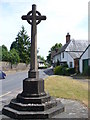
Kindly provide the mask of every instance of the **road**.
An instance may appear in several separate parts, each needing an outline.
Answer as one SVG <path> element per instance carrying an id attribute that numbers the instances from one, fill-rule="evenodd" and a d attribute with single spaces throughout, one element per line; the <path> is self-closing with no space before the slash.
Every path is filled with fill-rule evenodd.
<path id="1" fill-rule="evenodd" d="M 21 71 L 23 72 L 18 72 L 7 75 L 5 79 L 0 79 L 0 97 L 2 97 L 9 94 L 13 91 L 15 91 L 19 89 L 21 90 L 23 85 L 23 80 L 28 77 L 28 72 L 26 71 Z M 39 70 L 39 78 L 43 78 L 43 79 L 47 77 L 48 77 L 47 71 L 50 69 L 45 69 L 47 70 Z"/>
<path id="2" fill-rule="evenodd" d="M 7 75 L 5 79 L 2 80 L 2 95 L 5 94 L 6 94 L 17 89 L 21 89 L 22 87 L 22 85 L 23 81 L 22 83 L 23 79 L 25 79 L 27 76 L 27 72 L 18 72 L 11 74 Z"/>

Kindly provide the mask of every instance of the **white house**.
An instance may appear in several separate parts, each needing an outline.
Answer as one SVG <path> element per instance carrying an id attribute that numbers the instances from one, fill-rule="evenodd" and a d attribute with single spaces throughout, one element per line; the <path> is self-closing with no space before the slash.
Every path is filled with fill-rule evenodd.
<path id="1" fill-rule="evenodd" d="M 74 68 L 74 66 L 76 70 L 79 71 L 79 59 L 83 52 L 84 52 L 88 45 L 88 41 L 84 40 L 73 40 L 75 39 L 71 40 L 70 37 L 69 33 L 67 33 L 66 38 L 66 44 L 63 45 L 65 46 L 62 46 L 60 50 L 55 54 L 53 55 L 52 60 L 53 64 L 56 64 L 57 61 L 59 61 L 61 65 L 62 64 L 67 63 L 69 67 Z"/>
<path id="2" fill-rule="evenodd" d="M 53 56 L 52 63 L 57 63 L 57 61 L 60 61 L 60 54 L 56 54 L 58 55 Z"/>
<path id="3" fill-rule="evenodd" d="M 40 68 L 41 67 L 45 67 L 44 61 L 39 59 L 38 60 L 38 67 Z"/>
<path id="4" fill-rule="evenodd" d="M 87 68 L 89 65 L 90 67 L 90 44 L 89 44 L 85 51 L 84 51 L 80 57 L 79 64 L 80 67 L 79 68 L 80 73 L 84 72 Z"/>
<path id="5" fill-rule="evenodd" d="M 61 58 L 61 59 L 60 63 L 63 64 L 63 63 L 67 63 L 70 68 L 74 68 L 74 60 L 70 54 L 66 51 L 65 51 L 60 54 Z"/>

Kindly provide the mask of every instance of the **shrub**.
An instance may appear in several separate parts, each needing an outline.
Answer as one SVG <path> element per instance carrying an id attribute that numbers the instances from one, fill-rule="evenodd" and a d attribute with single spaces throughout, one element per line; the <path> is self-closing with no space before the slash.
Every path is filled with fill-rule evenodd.
<path id="1" fill-rule="evenodd" d="M 54 70 L 54 74 L 57 75 L 63 74 L 62 73 L 62 66 L 56 66 Z"/>
<path id="2" fill-rule="evenodd" d="M 57 75 L 70 75 L 75 73 L 75 69 L 73 68 L 68 68 L 67 65 L 63 65 L 61 66 L 56 66 L 54 70 L 54 74 Z"/>
<path id="3" fill-rule="evenodd" d="M 68 72 L 70 73 L 68 74 L 74 74 L 75 72 L 75 68 L 69 68 Z"/>
<path id="4" fill-rule="evenodd" d="M 69 70 L 71 68 L 66 68 L 65 71 L 65 75 L 69 76 L 70 75 Z"/>
<path id="5" fill-rule="evenodd" d="M 63 65 L 61 66 L 56 66 L 54 70 L 54 74 L 57 75 L 65 75 L 66 67 L 63 67 Z"/>
<path id="6" fill-rule="evenodd" d="M 64 67 L 68 68 L 68 64 L 66 63 L 62 65 L 64 66 L 62 67 Z"/>

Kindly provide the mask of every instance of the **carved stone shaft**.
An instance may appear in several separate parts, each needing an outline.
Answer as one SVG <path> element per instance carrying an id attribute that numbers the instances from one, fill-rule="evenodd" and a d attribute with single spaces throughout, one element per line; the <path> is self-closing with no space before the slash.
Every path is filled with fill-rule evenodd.
<path id="1" fill-rule="evenodd" d="M 36 7 L 34 4 L 32 7 L 32 20 L 31 33 L 31 63 L 30 66 L 31 64 L 30 69 L 32 72 L 32 70 L 37 71 L 37 31 L 36 18 Z"/>

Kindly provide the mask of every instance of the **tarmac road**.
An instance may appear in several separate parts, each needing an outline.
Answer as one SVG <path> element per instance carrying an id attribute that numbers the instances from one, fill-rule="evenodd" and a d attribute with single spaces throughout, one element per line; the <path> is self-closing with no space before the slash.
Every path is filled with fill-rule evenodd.
<path id="1" fill-rule="evenodd" d="M 0 80 L 1 82 L 2 80 L 2 95 L 3 95 L 15 90 L 20 89 L 22 88 L 23 78 L 24 80 L 27 76 L 27 72 L 25 71 L 23 72 L 18 72 L 11 74 L 7 75 L 5 79 Z"/>
<path id="2" fill-rule="evenodd" d="M 0 97 L 2 97 L 9 94 L 13 91 L 20 89 L 21 91 L 23 84 L 23 80 L 28 77 L 28 71 L 24 71 L 20 72 L 17 72 L 10 74 L 7 75 L 5 79 L 0 79 Z M 39 70 L 39 77 L 44 79 L 45 78 L 49 76 L 44 72 L 43 73 L 44 70 Z M 49 70 L 48 69 L 46 70 L 45 71 Z"/>

